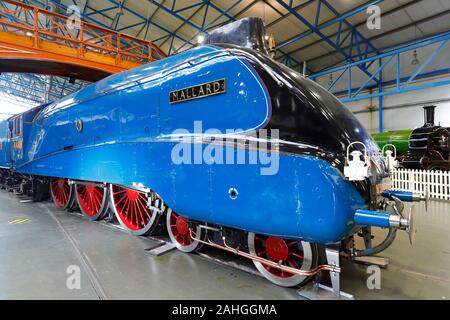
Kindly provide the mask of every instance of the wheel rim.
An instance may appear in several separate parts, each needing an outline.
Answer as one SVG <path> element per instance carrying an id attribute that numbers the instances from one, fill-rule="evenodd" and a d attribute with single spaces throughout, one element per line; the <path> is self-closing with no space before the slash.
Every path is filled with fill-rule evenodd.
<path id="1" fill-rule="evenodd" d="M 200 248 L 201 244 L 198 240 L 194 240 L 191 236 L 189 228 L 189 221 L 188 219 L 177 214 L 170 209 L 167 213 L 166 221 L 168 233 L 172 241 L 178 249 L 184 252 L 192 252 Z M 192 232 L 195 238 L 196 236 L 201 234 L 201 228 L 197 225 Z"/>
<path id="2" fill-rule="evenodd" d="M 117 218 L 123 227 L 124 227 L 136 235 L 142 235 L 150 233 L 157 224 L 159 214 L 157 212 L 153 212 L 148 206 L 148 197 L 145 193 L 130 189 L 114 185 L 111 185 L 110 189 L 111 193 L 112 206 Z"/>
<path id="3" fill-rule="evenodd" d="M 273 261 L 282 265 L 287 266 L 301 270 L 310 270 L 312 265 L 313 257 L 312 247 L 310 243 L 298 240 L 286 240 L 278 237 L 258 235 L 259 234 L 249 233 L 248 240 L 249 252 L 260 257 Z M 281 270 L 277 268 L 268 266 L 254 260 L 255 267 L 269 280 L 279 285 L 289 287 L 299 285 L 309 277 L 292 274 Z"/>
<path id="4" fill-rule="evenodd" d="M 63 178 L 52 178 L 50 183 L 51 187 L 51 192 L 53 200 L 55 206 L 61 209 L 66 209 L 69 205 L 71 199 L 72 189 L 68 182 L 68 180 Z"/>
<path id="5" fill-rule="evenodd" d="M 76 185 L 75 189 L 76 189 L 78 203 L 81 211 L 84 214 L 90 218 L 100 218 L 104 212 L 105 204 L 106 192 L 106 188 L 96 186 L 88 185 Z"/>

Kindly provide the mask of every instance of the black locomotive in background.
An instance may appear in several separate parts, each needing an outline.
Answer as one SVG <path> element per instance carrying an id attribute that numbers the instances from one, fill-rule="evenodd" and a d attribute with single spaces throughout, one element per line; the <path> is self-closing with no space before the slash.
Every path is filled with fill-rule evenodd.
<path id="1" fill-rule="evenodd" d="M 397 158 L 399 162 L 404 168 L 413 169 L 441 170 L 446 171 L 450 170 L 450 128 L 435 124 L 435 110 L 436 106 L 424 106 L 424 125 L 413 130 L 404 130 L 385 132 L 372 135 L 381 149 L 388 144 L 393 144 L 396 148 Z"/>

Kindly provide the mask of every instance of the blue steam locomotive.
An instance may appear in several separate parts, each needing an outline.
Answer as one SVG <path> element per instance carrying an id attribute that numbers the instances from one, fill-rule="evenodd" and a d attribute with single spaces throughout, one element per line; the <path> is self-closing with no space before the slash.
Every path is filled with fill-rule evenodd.
<path id="1" fill-rule="evenodd" d="M 206 44 L 153 63 L 106 78 L 58 101 L 37 107 L 0 123 L 0 184 L 5 188 L 29 195 L 39 201 L 50 195 L 57 208 L 64 210 L 77 205 L 84 215 L 94 220 L 103 219 L 111 209 L 123 227 L 136 235 L 148 235 L 164 223 L 175 247 L 187 253 L 196 250 L 205 244 L 233 252 L 253 260 L 258 270 L 271 281 L 282 286 L 300 285 L 321 270 L 340 271 L 337 261 L 319 265 L 319 251 L 324 247 L 347 252 L 351 257 L 377 253 L 393 242 L 397 228 L 413 232 L 413 221 L 403 213 L 402 200 L 415 200 L 415 195 L 381 189 L 389 174 L 377 146 L 351 112 L 330 93 L 314 82 L 270 58 L 266 48 L 262 20 L 249 17 L 211 32 Z M 371 246 L 371 226 L 389 228 L 388 237 L 377 246 Z M 359 232 L 366 241 L 366 249 L 355 249 L 352 237 Z"/>

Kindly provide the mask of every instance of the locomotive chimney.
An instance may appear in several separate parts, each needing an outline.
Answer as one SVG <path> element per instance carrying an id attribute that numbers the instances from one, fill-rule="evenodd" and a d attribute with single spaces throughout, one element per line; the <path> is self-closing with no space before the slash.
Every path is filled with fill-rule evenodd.
<path id="1" fill-rule="evenodd" d="M 434 124 L 435 110 L 436 106 L 425 106 L 423 107 L 424 111 L 424 115 L 425 121 L 424 126 L 430 127 L 434 126 Z"/>
<path id="2" fill-rule="evenodd" d="M 257 17 L 247 17 L 227 24 L 212 31 L 208 36 L 206 40 L 206 44 L 216 44 L 220 43 L 227 44 L 232 44 L 245 47 L 256 50 L 268 56 L 269 56 L 268 48 L 266 43 L 268 39 L 266 35 L 266 27 L 263 20 Z"/>

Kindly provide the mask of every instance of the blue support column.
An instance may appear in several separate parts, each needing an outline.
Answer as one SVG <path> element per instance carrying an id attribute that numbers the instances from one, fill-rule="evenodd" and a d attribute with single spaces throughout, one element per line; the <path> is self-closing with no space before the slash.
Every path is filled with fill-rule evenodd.
<path id="1" fill-rule="evenodd" d="M 378 98 L 379 112 L 379 132 L 383 132 L 383 97 L 381 94 Z M 382 59 L 379 59 L 380 70 L 379 71 L 379 77 L 380 81 L 378 84 L 378 90 L 380 94 L 383 90 L 383 86 L 382 84 L 383 80 L 382 71 L 381 65 L 382 67 Z"/>

